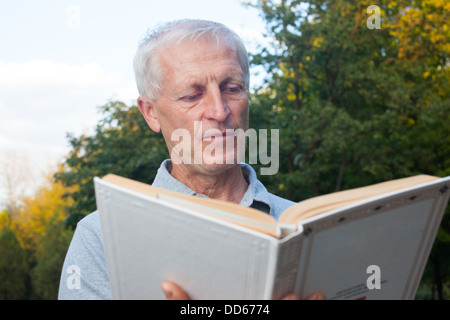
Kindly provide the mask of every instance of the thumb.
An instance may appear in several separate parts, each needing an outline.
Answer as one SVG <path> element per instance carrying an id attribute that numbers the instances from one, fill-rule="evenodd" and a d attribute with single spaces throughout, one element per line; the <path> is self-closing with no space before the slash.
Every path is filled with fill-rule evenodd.
<path id="1" fill-rule="evenodd" d="M 189 300 L 188 296 L 183 289 L 176 284 L 170 281 L 165 281 L 161 283 L 161 288 L 165 295 L 167 301 L 168 300 Z"/>

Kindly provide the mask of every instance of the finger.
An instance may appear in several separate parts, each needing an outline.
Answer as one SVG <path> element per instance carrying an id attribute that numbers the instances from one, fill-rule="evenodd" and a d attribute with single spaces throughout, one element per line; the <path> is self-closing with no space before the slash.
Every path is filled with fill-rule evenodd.
<path id="1" fill-rule="evenodd" d="M 281 300 L 300 300 L 300 297 L 294 294 L 290 294 L 286 296 Z"/>
<path id="2" fill-rule="evenodd" d="M 189 300 L 188 296 L 183 289 L 176 284 L 170 281 L 165 281 L 161 284 L 161 288 L 164 293 L 166 297 L 166 300 Z"/>
<path id="3" fill-rule="evenodd" d="M 311 294 L 304 300 L 324 300 L 326 299 L 324 295 L 320 292 L 316 292 Z"/>

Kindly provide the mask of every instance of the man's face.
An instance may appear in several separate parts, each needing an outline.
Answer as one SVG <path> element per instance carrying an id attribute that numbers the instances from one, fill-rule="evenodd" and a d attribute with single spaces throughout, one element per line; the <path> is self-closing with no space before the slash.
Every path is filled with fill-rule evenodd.
<path id="1" fill-rule="evenodd" d="M 219 46 L 215 41 L 199 40 L 192 42 L 186 42 L 176 46 L 166 46 L 159 50 L 159 54 L 163 76 L 160 93 L 156 102 L 152 104 L 154 118 L 152 124 L 146 119 L 152 129 L 156 131 L 161 130 L 171 155 L 174 146 L 191 147 L 191 168 L 213 174 L 229 167 L 231 162 L 236 163 L 236 137 L 225 134 L 240 128 L 246 131 L 248 127 L 248 95 L 245 85 L 244 75 L 239 63 L 237 51 L 231 41 L 221 40 Z M 179 136 L 172 142 L 172 133 L 179 132 L 182 127 L 191 136 L 181 141 Z M 198 152 L 202 152 L 201 164 L 195 164 L 198 160 Z M 233 149 L 226 148 L 227 142 L 235 144 Z M 186 163 L 186 153 L 183 161 Z M 221 148 L 222 152 L 216 152 Z"/>

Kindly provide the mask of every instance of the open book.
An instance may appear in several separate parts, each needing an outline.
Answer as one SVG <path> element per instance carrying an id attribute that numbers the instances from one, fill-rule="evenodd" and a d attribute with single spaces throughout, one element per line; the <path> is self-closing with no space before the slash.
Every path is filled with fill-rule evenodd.
<path id="1" fill-rule="evenodd" d="M 258 210 L 223 201 L 180 194 L 111 174 L 101 178 L 94 178 L 97 205 L 100 215 L 108 273 L 114 299 L 164 299 L 160 286 L 163 280 L 173 281 L 182 287 L 192 299 L 279 299 L 291 292 L 304 297 L 319 290 L 329 299 L 413 299 L 417 289 L 449 198 L 450 177 L 444 178 L 422 175 L 385 182 L 365 187 L 333 193 L 300 202 L 287 209 L 277 220 Z"/>

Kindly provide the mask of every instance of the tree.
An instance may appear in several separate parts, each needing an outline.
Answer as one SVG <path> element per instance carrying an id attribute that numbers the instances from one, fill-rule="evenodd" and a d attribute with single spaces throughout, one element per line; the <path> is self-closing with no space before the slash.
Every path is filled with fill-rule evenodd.
<path id="1" fill-rule="evenodd" d="M 70 189 L 63 186 L 61 182 L 54 182 L 49 175 L 47 180 L 37 189 L 33 195 L 21 197 L 21 206 L 15 208 L 15 214 L 11 216 L 6 210 L 0 214 L 0 252 L 1 256 L 0 263 L 0 289 L 2 296 L 6 299 L 25 299 L 31 297 L 35 299 L 52 299 L 56 297 L 62 265 L 72 234 L 72 230 L 67 230 L 61 225 L 65 217 L 64 211 L 72 204 L 70 197 L 63 197 Z"/>
<path id="2" fill-rule="evenodd" d="M 60 279 L 63 265 L 66 253 L 73 235 L 73 231 L 63 227 L 60 217 L 61 213 L 57 211 L 54 216 L 50 220 L 47 225 L 44 233 L 39 241 L 40 245 L 35 254 L 36 263 L 35 267 L 31 270 L 30 274 L 32 290 L 31 298 L 36 299 L 54 300 L 57 299 Z"/>
<path id="3" fill-rule="evenodd" d="M 66 217 L 65 211 L 73 205 L 73 200 L 67 194 L 73 190 L 66 187 L 60 182 L 53 181 L 52 177 L 53 173 L 48 175 L 47 180 L 43 182 L 41 186 L 37 189 L 33 195 L 21 199 L 23 204 L 13 219 L 13 228 L 18 238 L 25 250 L 35 251 L 39 249 L 41 237 L 44 235 L 49 224 L 53 220 L 62 222 Z M 60 171 L 64 169 L 59 168 Z"/>
<path id="4" fill-rule="evenodd" d="M 10 227 L 11 225 L 11 218 L 7 210 L 2 210 L 4 211 L 0 211 L 0 230 L 1 230 L 5 227 Z"/>
<path id="5" fill-rule="evenodd" d="M 440 74 L 439 78 L 448 79 L 448 45 L 427 46 L 427 51 L 419 56 L 425 63 L 412 62 L 404 57 L 400 39 L 401 26 L 405 12 L 421 10 L 425 2 L 417 2 L 418 10 L 412 1 L 380 2 L 382 22 L 382 28 L 371 30 L 366 27 L 368 1 L 258 1 L 253 5 L 259 9 L 267 24 L 269 36 L 274 39 L 274 47 L 261 49 L 261 53 L 253 55 L 252 63 L 267 67 L 269 78 L 265 85 L 256 92 L 252 105 L 254 113 L 265 112 L 266 124 L 281 130 L 283 152 L 289 177 L 297 176 L 285 187 L 289 198 L 297 200 L 319 194 L 412 174 L 419 171 L 410 152 L 403 155 L 417 139 L 418 123 L 426 119 L 421 115 L 427 114 L 427 121 L 437 121 L 441 118 L 432 109 L 448 110 L 448 89 L 448 81 L 430 81 L 423 78 L 424 71 L 431 70 Z M 448 138 L 446 129 L 442 124 L 434 128 L 444 140 L 434 139 L 438 147 L 448 151 Z M 442 171 L 420 169 L 422 172 L 441 175 L 449 163 L 442 157 L 437 163 Z M 443 12 L 429 9 L 435 13 L 433 17 L 436 26 L 444 21 Z M 441 59 L 428 59 L 429 55 L 438 55 Z M 302 188 L 294 182 L 301 181 Z"/>
<path id="6" fill-rule="evenodd" d="M 8 227 L 4 227 L 0 232 L 0 300 L 11 300 L 24 299 L 26 295 L 27 267 L 24 250 L 21 246 L 13 231 Z"/>
<path id="7" fill-rule="evenodd" d="M 6 151 L 0 160 L 0 185 L 4 187 L 5 191 L 4 199 L 0 199 L 1 204 L 5 204 L 5 210 L 13 217 L 15 216 L 22 205 L 23 198 L 32 193 L 37 184 L 37 181 L 35 173 L 31 168 L 31 163 L 27 156 L 14 151 Z"/>

